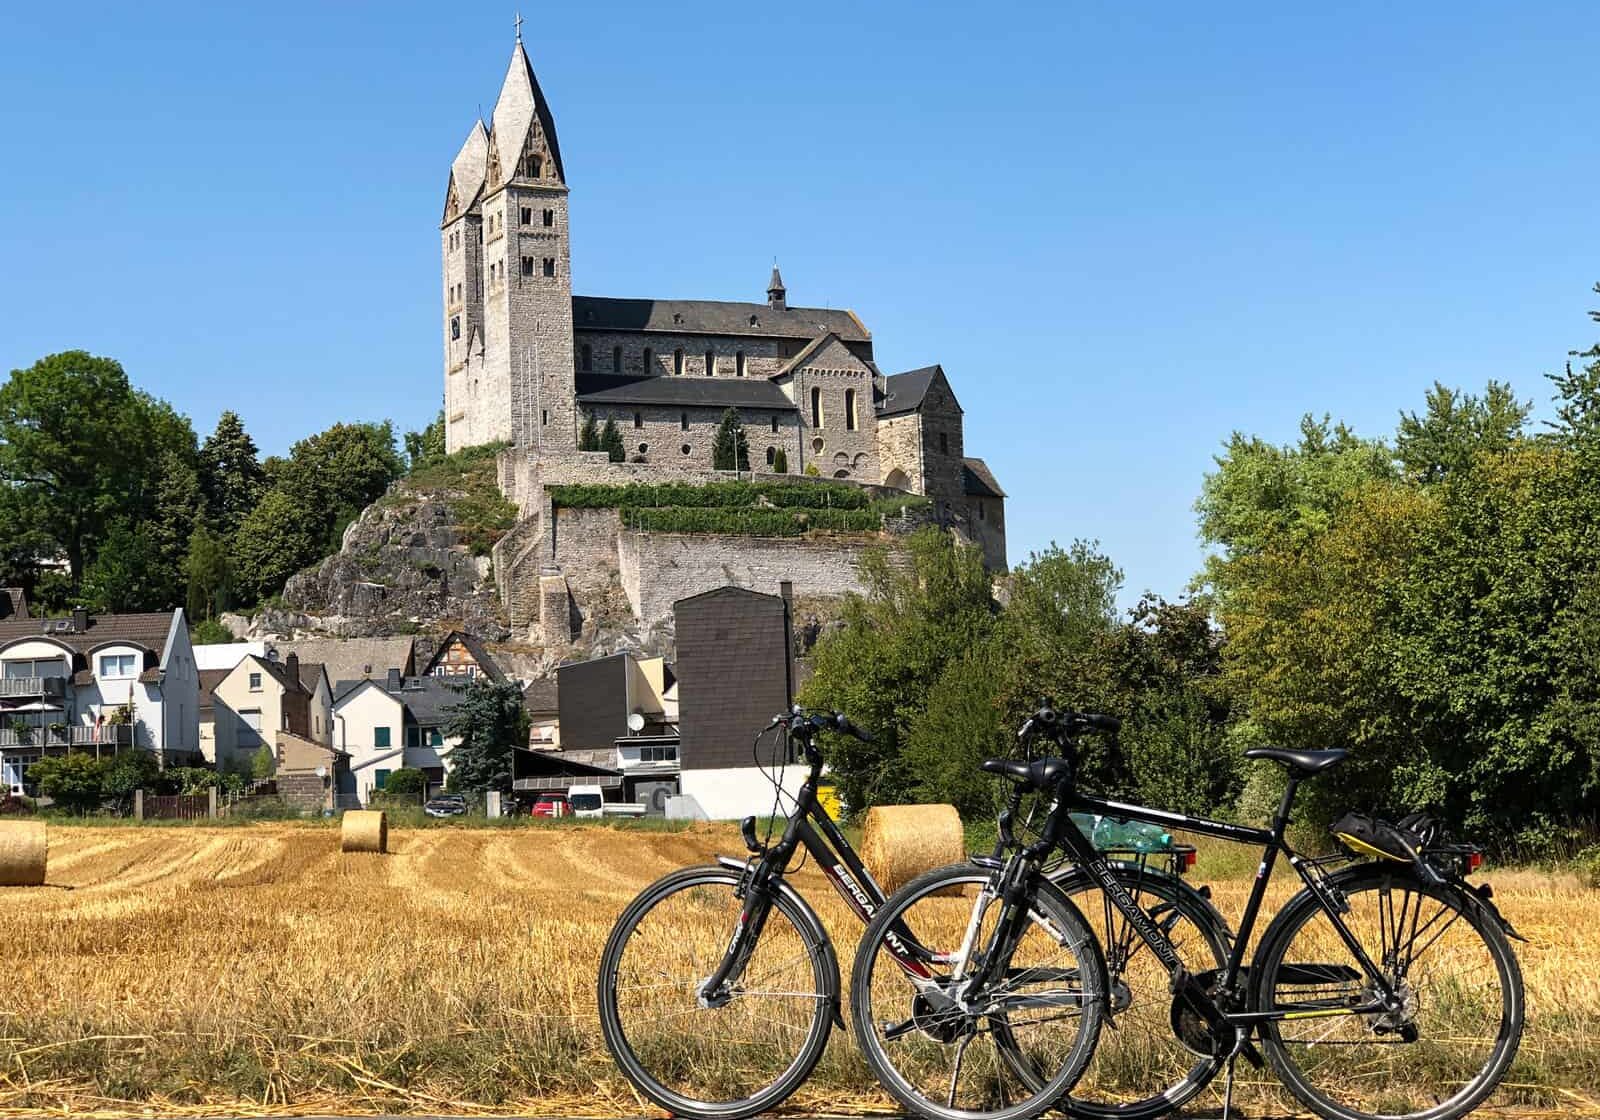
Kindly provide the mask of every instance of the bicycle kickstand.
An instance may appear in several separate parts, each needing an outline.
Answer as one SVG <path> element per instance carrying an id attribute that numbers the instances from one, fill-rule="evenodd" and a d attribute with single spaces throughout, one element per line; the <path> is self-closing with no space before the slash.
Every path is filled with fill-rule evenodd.
<path id="1" fill-rule="evenodd" d="M 1238 1053 L 1237 1048 L 1229 1057 L 1227 1062 L 1223 1108 L 1221 1114 L 1221 1120 L 1231 1120 L 1232 1114 L 1232 1101 L 1234 1085 L 1235 1069 Z"/>

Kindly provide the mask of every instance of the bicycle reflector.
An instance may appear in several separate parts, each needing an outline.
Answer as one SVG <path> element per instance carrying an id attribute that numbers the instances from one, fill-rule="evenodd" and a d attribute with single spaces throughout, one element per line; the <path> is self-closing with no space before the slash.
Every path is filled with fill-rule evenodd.
<path id="1" fill-rule="evenodd" d="M 748 850 L 752 853 L 759 854 L 762 849 L 756 835 L 756 819 L 753 814 L 740 820 L 740 830 L 742 838 Z"/>
<path id="2" fill-rule="evenodd" d="M 1483 857 L 1481 851 L 1473 850 L 1468 853 L 1467 861 L 1467 870 L 1469 874 L 1477 871 L 1481 868 L 1483 861 Z"/>
<path id="3" fill-rule="evenodd" d="M 1180 853 L 1181 857 L 1183 871 L 1187 871 L 1193 868 L 1197 864 L 1198 851 L 1192 847 Z"/>

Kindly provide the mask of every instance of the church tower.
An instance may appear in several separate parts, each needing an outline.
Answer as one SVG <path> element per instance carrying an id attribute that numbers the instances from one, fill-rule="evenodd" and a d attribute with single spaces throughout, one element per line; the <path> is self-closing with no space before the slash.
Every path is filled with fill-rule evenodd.
<path id="1" fill-rule="evenodd" d="M 487 130 L 478 121 L 453 163 L 442 230 L 444 258 L 446 375 L 446 438 L 449 451 L 501 439 L 549 457 L 575 451 L 577 439 L 567 185 L 553 118 L 523 46 L 519 29 L 509 66 Z"/>

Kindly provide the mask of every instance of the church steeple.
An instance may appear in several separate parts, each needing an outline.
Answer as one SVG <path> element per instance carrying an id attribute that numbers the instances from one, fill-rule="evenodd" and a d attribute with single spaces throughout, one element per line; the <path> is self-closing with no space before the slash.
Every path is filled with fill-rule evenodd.
<path id="1" fill-rule="evenodd" d="M 769 305 L 773 310 L 786 310 L 786 292 L 777 263 L 775 261 L 773 268 L 767 292 Z"/>
<path id="2" fill-rule="evenodd" d="M 554 120 L 523 45 L 520 26 L 504 81 L 491 117 L 493 156 L 490 162 L 490 189 L 514 178 L 565 185 L 565 177 Z"/>

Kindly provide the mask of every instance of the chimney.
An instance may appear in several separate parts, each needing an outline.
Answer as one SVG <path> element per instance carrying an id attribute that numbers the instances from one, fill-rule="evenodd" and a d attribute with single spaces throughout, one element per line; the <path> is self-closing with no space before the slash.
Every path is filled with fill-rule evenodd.
<path id="1" fill-rule="evenodd" d="M 299 680 L 299 659 L 298 654 L 294 652 L 290 652 L 284 661 L 284 665 L 287 673 L 292 683 L 298 684 Z"/>
<path id="2" fill-rule="evenodd" d="M 402 674 L 400 668 L 389 668 L 387 675 L 387 690 L 391 692 L 397 692 L 402 690 Z"/>
<path id="3" fill-rule="evenodd" d="M 89 614 L 88 609 L 81 607 L 75 607 L 72 611 L 73 628 L 76 633 L 86 633 L 88 628 Z"/>

